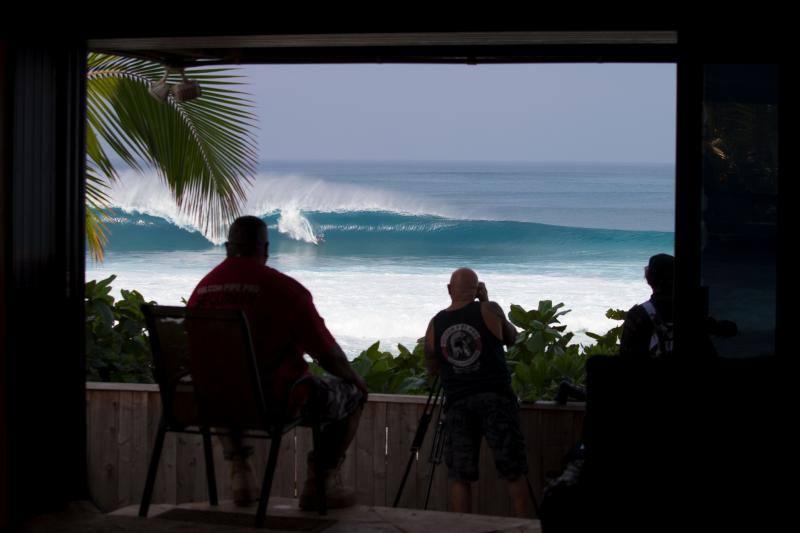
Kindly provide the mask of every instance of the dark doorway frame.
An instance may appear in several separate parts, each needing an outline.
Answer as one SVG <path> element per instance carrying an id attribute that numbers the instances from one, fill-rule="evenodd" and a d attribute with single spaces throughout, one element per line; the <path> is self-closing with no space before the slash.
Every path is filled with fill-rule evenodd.
<path id="1" fill-rule="evenodd" d="M 302 32 L 291 29 L 265 31 L 270 47 L 251 38 L 260 32 L 215 29 L 202 44 L 176 30 L 128 32 L 105 29 L 48 43 L 14 38 L 0 39 L 0 214 L 3 222 L 0 237 L 0 364 L 0 527 L 18 524 L 32 514 L 55 509 L 65 502 L 87 496 L 83 341 L 84 221 L 84 142 L 85 59 L 88 48 L 130 53 L 185 64 L 216 54 L 221 62 L 286 63 L 426 62 L 431 63 L 528 62 L 668 62 L 677 64 L 676 214 L 675 243 L 677 262 L 676 287 L 677 347 L 695 346 L 701 334 L 703 296 L 700 285 L 700 186 L 703 65 L 710 62 L 776 62 L 773 53 L 779 44 L 756 33 L 744 38 L 737 30 L 693 32 L 677 27 L 660 28 L 649 41 L 645 35 L 654 25 L 648 24 L 643 33 L 621 32 L 614 38 L 602 25 L 593 25 L 595 32 L 543 31 L 526 32 L 480 31 L 338 33 L 333 31 Z M 784 274 L 789 255 L 787 231 L 795 216 L 784 207 L 780 211 L 778 266 L 778 294 L 784 293 L 790 281 Z M 779 357 L 783 352 L 788 297 L 778 302 L 776 341 Z M 786 207 L 791 160 L 783 156 L 780 167 L 781 205 Z M 44 488 L 27 469 L 35 462 L 50 482 Z M 52 317 L 44 331 L 37 316 Z M 781 79 L 782 94 L 789 94 L 788 81 Z M 218 48 L 225 38 L 232 39 L 229 47 Z M 780 120 L 782 134 L 787 121 Z M 781 149 L 787 136 L 781 135 Z"/>

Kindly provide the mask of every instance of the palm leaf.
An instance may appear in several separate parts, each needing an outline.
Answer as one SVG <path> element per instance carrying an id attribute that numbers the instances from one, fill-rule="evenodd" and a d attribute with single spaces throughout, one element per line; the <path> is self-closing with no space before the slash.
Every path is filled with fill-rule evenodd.
<path id="1" fill-rule="evenodd" d="M 86 200 L 87 206 L 85 216 L 85 227 L 87 244 L 94 260 L 102 261 L 104 257 L 104 249 L 108 239 L 108 231 L 105 222 L 107 215 L 106 207 L 109 203 L 107 192 L 107 182 L 97 174 L 91 161 L 87 164 L 86 181 Z"/>
<path id="2" fill-rule="evenodd" d="M 238 215 L 256 165 L 257 151 L 252 131 L 257 126 L 252 103 L 246 94 L 235 89 L 243 85 L 242 79 L 232 69 L 210 68 L 187 69 L 187 77 L 199 81 L 203 95 L 197 100 L 181 103 L 170 96 L 166 102 L 155 100 L 148 92 L 149 85 L 163 76 L 165 67 L 146 60 L 91 53 L 88 60 L 87 103 L 87 154 L 90 161 L 105 178 L 105 186 L 119 176 L 105 150 L 109 149 L 128 166 L 140 172 L 149 167 L 154 168 L 171 192 L 179 208 L 192 217 L 198 228 L 211 237 L 218 237 L 233 217 Z M 178 84 L 180 77 L 171 74 L 167 82 Z M 102 179 L 92 184 L 102 190 Z"/>
<path id="3" fill-rule="evenodd" d="M 102 261 L 104 258 L 104 249 L 108 239 L 107 233 L 107 229 L 104 222 L 104 217 L 97 210 L 87 207 L 85 217 L 85 222 L 87 245 L 95 261 Z"/>

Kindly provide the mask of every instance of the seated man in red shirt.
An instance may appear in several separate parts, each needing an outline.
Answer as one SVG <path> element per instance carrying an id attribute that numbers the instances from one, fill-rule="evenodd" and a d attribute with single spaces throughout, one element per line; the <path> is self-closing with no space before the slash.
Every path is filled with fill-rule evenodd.
<path id="1" fill-rule="evenodd" d="M 308 454 L 308 476 L 300 500 L 300 508 L 312 510 L 315 506 L 314 464 L 319 461 L 325 473 L 327 504 L 331 509 L 355 504 L 353 490 L 342 487 L 337 474 L 348 446 L 355 434 L 363 405 L 367 397 L 367 387 L 363 380 L 352 368 L 343 352 L 324 324 L 313 303 L 311 295 L 298 281 L 267 266 L 269 244 L 266 224 L 257 217 L 245 216 L 239 218 L 231 225 L 226 246 L 227 258 L 199 282 L 188 302 L 189 308 L 242 309 L 247 318 L 259 367 L 270 371 L 269 381 L 263 381 L 265 393 L 275 400 L 287 400 L 291 413 L 306 415 L 310 402 L 316 401 L 322 422 L 321 439 L 325 446 Z M 253 448 L 243 445 L 241 436 L 222 438 L 225 458 L 234 462 L 231 467 L 234 502 L 246 506 L 257 499 L 256 481 L 248 459 Z M 291 387 L 299 379 L 310 374 L 303 354 L 310 354 L 332 377 L 313 378 L 307 386 Z"/>

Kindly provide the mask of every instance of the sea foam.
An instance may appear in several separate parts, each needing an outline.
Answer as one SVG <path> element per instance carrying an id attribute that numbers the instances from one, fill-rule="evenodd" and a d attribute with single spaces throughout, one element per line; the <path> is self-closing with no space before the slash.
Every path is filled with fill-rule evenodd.
<path id="1" fill-rule="evenodd" d="M 488 288 L 490 298 L 500 303 L 507 312 L 511 303 L 532 309 L 544 298 L 563 303 L 572 311 L 562 319 L 577 334 L 575 342 L 591 342 L 584 332 L 604 332 L 618 323 L 605 318 L 607 308 L 625 309 L 648 298 L 649 291 L 637 268 L 623 263 L 612 263 L 586 270 L 567 263 L 551 265 L 534 273 L 507 266 L 481 264 L 464 258 L 403 265 L 387 263 L 320 263 L 296 262 L 296 256 L 270 258 L 270 264 L 301 282 L 312 292 L 315 303 L 329 328 L 349 355 L 354 356 L 378 339 L 387 349 L 399 342 L 409 346 L 425 333 L 429 319 L 449 303 L 447 285 L 452 269 L 462 266 L 473 266 Z M 105 263 L 87 264 L 87 279 L 97 279 L 113 274 L 119 275 L 113 288 L 136 288 L 147 298 L 162 304 L 180 305 L 182 298 L 188 298 L 198 281 L 225 257 L 223 251 L 217 248 L 204 251 L 110 254 Z"/>

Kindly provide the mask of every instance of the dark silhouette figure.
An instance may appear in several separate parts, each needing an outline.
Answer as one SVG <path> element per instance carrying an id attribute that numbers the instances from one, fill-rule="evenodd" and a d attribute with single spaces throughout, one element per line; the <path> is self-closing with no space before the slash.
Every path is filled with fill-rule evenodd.
<path id="1" fill-rule="evenodd" d="M 658 254 L 651 257 L 645 269 L 645 279 L 653 291 L 650 299 L 644 303 L 635 305 L 628 311 L 620 340 L 620 355 L 638 357 L 669 357 L 673 350 L 673 299 L 674 257 L 667 254 Z"/>
<path id="2" fill-rule="evenodd" d="M 510 386 L 510 374 L 506 363 L 503 345 L 510 346 L 516 341 L 517 331 L 506 319 L 502 309 L 497 303 L 489 301 L 487 290 L 474 271 L 462 268 L 453 272 L 448 288 L 452 304 L 437 314 L 430 322 L 426 334 L 425 351 L 427 368 L 431 374 L 440 376 L 446 401 L 444 417 L 445 445 L 444 454 L 451 486 L 451 510 L 458 512 L 471 512 L 471 483 L 477 480 L 481 440 L 485 437 L 492 450 L 499 475 L 507 480 L 514 513 L 518 516 L 531 516 L 527 506 L 529 496 L 526 475 L 528 469 L 525 444 L 519 421 L 517 400 Z"/>
<path id="3" fill-rule="evenodd" d="M 308 478 L 302 490 L 300 504 L 304 510 L 316 507 L 315 464 L 320 463 L 325 475 L 327 506 L 333 508 L 355 504 L 353 491 L 342 486 L 338 473 L 348 446 L 355 434 L 363 405 L 367 396 L 367 385 L 352 368 L 340 347 L 328 330 L 313 303 L 311 294 L 299 282 L 265 265 L 269 255 L 269 242 L 266 224 L 257 217 L 245 216 L 235 220 L 230 228 L 226 246 L 227 258 L 200 281 L 188 302 L 189 308 L 243 309 L 249 323 L 255 354 L 263 373 L 262 384 L 276 402 L 285 402 L 290 414 L 309 417 L 314 410 L 321 419 L 323 447 L 309 454 Z M 246 506 L 257 497 L 255 478 L 249 460 L 253 448 L 244 444 L 240 436 L 222 438 L 225 458 L 233 462 L 231 480 L 235 503 Z M 312 356 L 332 376 L 323 378 L 311 377 L 303 354 Z"/>

